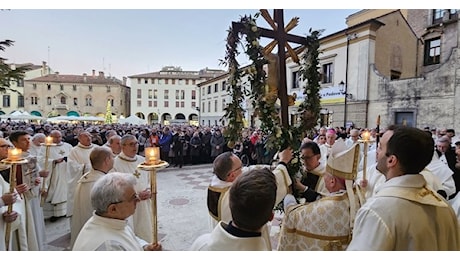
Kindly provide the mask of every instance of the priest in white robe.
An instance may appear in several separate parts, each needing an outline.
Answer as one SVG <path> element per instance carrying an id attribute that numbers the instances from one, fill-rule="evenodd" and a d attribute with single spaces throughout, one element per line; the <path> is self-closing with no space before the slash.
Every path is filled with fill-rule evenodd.
<path id="1" fill-rule="evenodd" d="M 73 214 L 71 221 L 71 247 L 72 247 L 82 227 L 93 214 L 93 208 L 90 202 L 90 192 L 95 182 L 110 171 L 113 167 L 114 160 L 110 148 L 103 146 L 99 147 L 95 147 L 90 153 L 91 169 L 80 178 L 75 189 Z"/>
<path id="2" fill-rule="evenodd" d="M 41 133 L 36 133 L 31 137 L 31 141 L 29 150 L 30 155 L 37 156 L 38 156 L 42 147 L 41 144 L 46 142 L 45 141 L 46 137 L 45 134 Z"/>
<path id="3" fill-rule="evenodd" d="M 284 200 L 285 214 L 279 238 L 278 251 L 286 251 L 323 250 L 327 251 L 334 250 L 344 250 L 350 241 L 353 228 L 354 217 L 360 206 L 359 197 L 353 189 L 353 181 L 356 177 L 360 148 L 359 144 L 353 144 L 350 148 L 346 148 L 345 142 L 337 142 L 332 146 L 331 153 L 328 158 L 327 164 L 323 179 L 328 193 L 319 199 L 310 203 L 298 204 L 292 194 L 288 194 Z"/>
<path id="4" fill-rule="evenodd" d="M 29 251 L 41 251 L 45 250 L 46 237 L 43 210 L 40 206 L 40 191 L 41 177 L 48 175 L 48 172 L 39 168 L 37 161 L 37 157 L 29 152 L 31 146 L 30 135 L 24 131 L 15 131 L 10 134 L 9 138 L 13 145 L 23 151 L 22 158 L 26 159 L 27 163 L 21 165 L 21 175 L 22 184 L 16 187 L 24 190 L 21 190 L 24 202 L 25 218 L 27 236 L 28 248 Z"/>
<path id="5" fill-rule="evenodd" d="M 135 235 L 132 229 L 128 224 L 126 219 L 134 214 L 136 207 L 139 202 L 139 197 L 135 190 L 136 179 L 133 175 L 129 175 L 124 173 L 111 173 L 103 176 L 95 182 L 90 195 L 91 201 L 94 211 L 93 216 L 86 222 L 78 236 L 72 249 L 74 251 L 158 251 L 163 249 L 160 243 L 153 244 L 143 240 Z"/>
<path id="6" fill-rule="evenodd" d="M 69 172 L 68 191 L 67 216 L 72 216 L 73 211 L 74 195 L 78 180 L 87 172 L 91 169 L 90 154 L 94 147 L 98 145 L 91 144 L 91 135 L 88 131 L 83 131 L 78 134 L 78 144 L 72 148 L 68 157 L 68 163 L 72 165 L 77 170 L 73 172 Z"/>
<path id="7" fill-rule="evenodd" d="M 45 180 L 45 186 L 46 192 L 41 196 L 45 196 L 44 214 L 44 218 L 51 217 L 49 220 L 53 222 L 62 217 L 65 217 L 67 213 L 68 191 L 68 181 L 70 173 L 68 172 L 74 172 L 78 170 L 68 165 L 67 160 L 68 157 L 72 148 L 71 145 L 62 141 L 62 133 L 58 130 L 52 130 L 50 134 L 55 145 L 49 147 L 48 168 L 45 169 L 46 147 L 43 146 L 37 158 L 41 168 L 47 170 L 49 171 L 49 175 Z"/>
<path id="8" fill-rule="evenodd" d="M 8 205 L 15 203 L 17 199 L 17 194 L 13 194 L 9 193 L 9 185 L 0 175 L 0 239 L 0 251 L 6 251 L 7 248 L 5 244 L 5 236 L 6 224 L 16 221 L 18 217 L 18 213 L 13 210 L 9 215 L 7 212 Z M 8 171 L 10 169 L 5 169 Z"/>
<path id="9" fill-rule="evenodd" d="M 11 165 L 0 164 L 1 184 L 1 191 L 0 195 L 4 196 L 5 202 L 0 201 L 1 212 L 3 215 L 7 215 L 7 206 L 1 207 L 3 205 L 8 205 L 14 203 L 12 207 L 12 214 L 1 218 L 5 220 L 1 228 L 5 231 L 6 229 L 6 222 L 11 223 L 10 242 L 8 246 L 9 250 L 13 250 L 17 251 L 21 250 L 26 251 L 28 250 L 26 229 L 26 223 L 25 204 L 23 199 L 19 196 L 19 192 L 15 188 L 13 195 L 4 195 L 10 192 L 10 186 L 9 182 Z M 8 148 L 12 146 L 8 141 L 3 138 L 0 138 L 0 160 L 6 159 L 8 156 Z M 25 189 L 21 189 L 24 185 L 18 188 L 24 193 Z M 5 234 L 3 233 L 2 239 L 5 240 Z M 4 240 L 2 246 L 6 246 Z M 15 221 L 11 221 L 13 217 Z"/>
<path id="10" fill-rule="evenodd" d="M 229 203 L 229 190 L 233 182 L 238 178 L 240 174 L 244 174 L 255 168 L 259 168 L 262 166 L 251 166 L 243 172 L 241 160 L 235 155 L 229 152 L 218 155 L 215 160 L 213 165 L 215 174 L 212 178 L 210 186 L 208 188 L 207 204 L 209 213 L 211 217 L 211 228 L 214 228 L 219 221 L 227 223 L 232 219 Z M 277 184 L 277 192 L 275 205 L 281 202 L 288 191 L 292 182 L 286 167 L 287 163 L 292 159 L 292 149 L 287 149 L 279 153 L 279 163 L 276 168 L 272 171 L 275 176 Z M 271 251 L 270 232 L 269 223 L 262 228 L 262 234 Z"/>
<path id="11" fill-rule="evenodd" d="M 137 208 L 132 217 L 128 218 L 128 222 L 132 225 L 135 234 L 139 237 L 147 241 L 153 241 L 152 217 L 151 202 L 150 180 L 150 176 L 149 172 L 137 169 L 137 166 L 145 161 L 144 156 L 137 155 L 138 143 L 135 136 L 128 134 L 122 137 L 121 141 L 122 151 L 114 160 L 114 165 L 112 171 L 135 175 L 137 181 L 136 186 L 136 191 L 139 195 L 141 201 L 137 204 Z"/>

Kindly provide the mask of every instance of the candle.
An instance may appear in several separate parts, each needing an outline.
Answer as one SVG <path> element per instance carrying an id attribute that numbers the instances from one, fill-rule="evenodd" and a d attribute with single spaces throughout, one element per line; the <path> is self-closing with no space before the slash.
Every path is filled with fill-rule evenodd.
<path id="1" fill-rule="evenodd" d="M 45 139 L 45 145 L 51 145 L 53 142 L 53 138 L 51 136 L 47 136 Z"/>
<path id="2" fill-rule="evenodd" d="M 16 161 L 20 160 L 20 155 L 22 154 L 22 150 L 18 148 L 12 148 L 8 149 L 8 160 L 12 161 Z"/>
<path id="3" fill-rule="evenodd" d="M 146 147 L 145 150 L 145 164 L 149 165 L 153 164 L 157 164 L 160 160 L 160 151 L 159 147 Z"/>
<path id="4" fill-rule="evenodd" d="M 369 141 L 370 139 L 370 135 L 369 131 L 365 130 L 367 131 L 365 131 L 362 133 L 362 137 L 363 141 Z"/>

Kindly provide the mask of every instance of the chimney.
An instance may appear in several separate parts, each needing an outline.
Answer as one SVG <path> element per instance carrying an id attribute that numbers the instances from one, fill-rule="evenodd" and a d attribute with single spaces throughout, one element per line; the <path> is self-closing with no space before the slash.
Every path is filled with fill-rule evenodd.
<path id="1" fill-rule="evenodd" d="M 123 85 L 126 86 L 127 82 L 127 77 L 123 77 Z"/>
<path id="2" fill-rule="evenodd" d="M 95 77 L 95 70 L 93 68 L 92 72 L 92 76 Z"/>
<path id="3" fill-rule="evenodd" d="M 103 71 L 99 71 L 99 77 L 105 78 L 104 77 L 104 72 Z"/>
<path id="4" fill-rule="evenodd" d="M 42 76 L 49 74 L 47 72 L 47 68 L 46 61 L 42 61 Z"/>
<path id="5" fill-rule="evenodd" d="M 87 81 L 87 74 L 85 73 L 83 73 L 83 82 L 86 83 Z"/>

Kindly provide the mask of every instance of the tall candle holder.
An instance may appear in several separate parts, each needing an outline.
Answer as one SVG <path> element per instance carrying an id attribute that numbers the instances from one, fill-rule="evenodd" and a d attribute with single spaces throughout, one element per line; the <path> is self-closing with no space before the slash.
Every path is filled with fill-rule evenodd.
<path id="1" fill-rule="evenodd" d="M 138 165 L 137 168 L 146 171 L 150 172 L 150 188 L 152 195 L 151 199 L 152 219 L 153 244 L 158 243 L 158 237 L 157 214 L 157 198 L 156 175 L 156 171 L 165 168 L 169 165 L 166 161 L 162 161 L 159 159 L 159 147 L 145 147 L 145 155 L 146 161 Z M 155 153 L 156 150 L 158 153 Z"/>
<path id="2" fill-rule="evenodd" d="M 28 162 L 27 160 L 20 157 L 22 150 L 17 148 L 13 148 L 8 150 L 8 158 L 2 160 L 0 161 L 4 164 L 9 165 L 10 169 L 10 176 L 9 181 L 10 179 L 9 193 L 13 194 L 15 190 L 16 184 L 16 171 L 17 173 L 16 165 L 20 164 L 24 164 Z M 5 234 L 5 240 L 6 250 L 9 250 L 10 241 L 11 239 L 11 223 L 7 223 L 6 225 Z M 13 204 L 9 204 L 6 212 L 11 213 L 13 209 Z"/>
<path id="3" fill-rule="evenodd" d="M 363 155 L 364 153 L 363 168 L 363 180 L 366 180 L 367 166 L 367 161 L 368 149 L 369 143 L 373 143 L 375 141 L 370 140 L 370 132 L 366 130 L 362 134 L 362 139 L 361 139 L 357 141 L 364 144 Z"/>
<path id="4" fill-rule="evenodd" d="M 49 136 L 45 138 L 45 143 L 41 143 L 41 146 L 45 146 L 45 154 L 44 169 L 47 170 L 48 170 L 48 165 L 49 165 L 48 161 L 49 157 L 49 150 L 51 146 L 55 146 L 58 145 L 52 142 L 53 141 L 52 137 Z M 45 187 L 46 177 L 43 177 L 43 180 L 41 188 L 41 199 L 40 206 L 43 207 L 46 200 L 47 195 L 43 195 L 48 193 Z"/>

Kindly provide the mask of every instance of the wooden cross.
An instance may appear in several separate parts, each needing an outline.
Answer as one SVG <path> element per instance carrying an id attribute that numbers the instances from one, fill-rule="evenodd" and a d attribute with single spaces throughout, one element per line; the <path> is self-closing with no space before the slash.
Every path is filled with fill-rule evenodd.
<path id="1" fill-rule="evenodd" d="M 291 56 L 294 61 L 298 63 L 299 61 L 297 54 L 304 50 L 307 43 L 306 38 L 304 37 L 288 34 L 288 32 L 298 25 L 298 17 L 292 19 L 285 28 L 284 25 L 284 18 L 283 9 L 275 9 L 273 19 L 270 16 L 266 9 L 261 9 L 260 11 L 262 16 L 272 28 L 272 30 L 258 27 L 261 36 L 264 37 L 273 39 L 273 41 L 264 48 L 265 53 L 270 53 L 277 44 L 278 46 L 278 51 L 277 55 L 279 64 L 278 69 L 278 98 L 280 99 L 281 107 L 281 122 L 283 127 L 289 127 L 288 114 L 288 99 L 286 79 L 286 48 L 288 51 L 288 55 Z M 234 22 L 232 24 L 233 30 L 241 31 L 244 25 L 242 23 Z M 290 47 L 289 42 L 291 42 L 303 45 L 303 47 L 295 51 Z"/>

